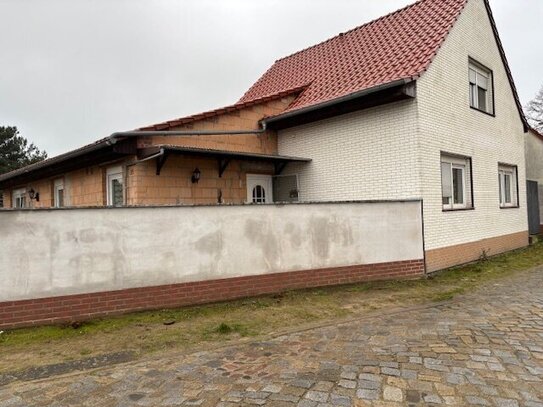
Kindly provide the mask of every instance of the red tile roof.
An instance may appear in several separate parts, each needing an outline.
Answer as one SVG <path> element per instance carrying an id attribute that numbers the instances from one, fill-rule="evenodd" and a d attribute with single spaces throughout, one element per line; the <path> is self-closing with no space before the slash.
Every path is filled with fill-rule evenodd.
<path id="1" fill-rule="evenodd" d="M 280 92 L 287 89 L 303 86 L 308 86 L 291 105 L 286 111 L 291 111 L 325 102 L 353 93 L 403 79 L 414 79 L 421 75 L 428 67 L 468 0 L 422 0 L 416 3 L 323 42 L 278 60 L 245 94 L 238 102 L 247 102 Z"/>

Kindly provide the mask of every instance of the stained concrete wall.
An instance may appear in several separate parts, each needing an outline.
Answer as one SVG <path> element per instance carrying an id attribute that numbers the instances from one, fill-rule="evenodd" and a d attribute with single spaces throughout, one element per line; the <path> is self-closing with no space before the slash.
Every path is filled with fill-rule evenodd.
<path id="1" fill-rule="evenodd" d="M 0 247 L 0 269 L 1 273 L 0 302 L 5 301 L 84 293 L 280 272 L 419 259 L 423 258 L 421 202 L 387 202 L 383 203 L 331 203 L 309 204 L 171 207 L 137 208 L 54 209 L 43 210 L 0 211 L 0 228 L 3 238 Z"/>

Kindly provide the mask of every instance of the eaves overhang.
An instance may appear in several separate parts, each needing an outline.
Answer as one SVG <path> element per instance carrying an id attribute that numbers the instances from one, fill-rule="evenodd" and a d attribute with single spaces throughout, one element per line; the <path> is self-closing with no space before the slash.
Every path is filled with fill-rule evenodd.
<path id="1" fill-rule="evenodd" d="M 141 161 L 156 158 L 157 169 L 156 174 L 160 175 L 163 166 L 170 155 L 181 155 L 189 157 L 198 157 L 216 159 L 218 164 L 219 177 L 221 177 L 232 160 L 260 162 L 266 162 L 274 165 L 274 175 L 280 175 L 287 164 L 296 162 L 301 163 L 307 163 L 312 162 L 310 158 L 270 154 L 225 150 L 212 149 L 184 146 L 167 145 L 159 145 L 151 147 L 145 148 L 138 150 L 138 157 Z"/>
<path id="2" fill-rule="evenodd" d="M 279 130 L 321 120 L 381 105 L 403 100 L 416 98 L 416 80 L 412 78 L 407 78 L 380 85 L 331 100 L 263 119 L 261 121 L 269 129 Z"/>
<path id="3" fill-rule="evenodd" d="M 0 189 L 9 188 L 15 186 L 64 174 L 68 172 L 84 168 L 90 166 L 108 162 L 125 157 L 127 155 L 136 154 L 136 139 L 124 140 L 112 145 L 109 139 L 105 138 L 80 148 L 24 167 L 4 174 L 0 174 Z"/>

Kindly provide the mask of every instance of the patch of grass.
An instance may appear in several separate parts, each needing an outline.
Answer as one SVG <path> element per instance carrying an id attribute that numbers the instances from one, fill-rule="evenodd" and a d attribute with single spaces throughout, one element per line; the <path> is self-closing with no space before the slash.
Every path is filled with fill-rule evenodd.
<path id="1" fill-rule="evenodd" d="M 230 326 L 230 325 L 223 323 L 220 324 L 220 325 L 215 328 L 214 329 L 213 331 L 220 334 L 228 334 L 230 333 L 235 329 Z"/>
<path id="2" fill-rule="evenodd" d="M 346 290 L 349 292 L 354 292 L 358 293 L 365 292 L 371 289 L 372 288 L 372 284 L 370 283 L 363 283 L 359 284 L 356 284 L 346 287 Z"/>
<path id="3" fill-rule="evenodd" d="M 212 327 L 207 329 L 203 334 L 203 338 L 208 340 L 213 338 L 214 334 L 225 336 L 232 334 L 237 334 L 242 337 L 249 336 L 250 334 L 249 329 L 245 325 L 237 323 L 233 323 L 229 324 L 222 321 L 221 323 Z"/>
<path id="4" fill-rule="evenodd" d="M 441 302 L 451 300 L 458 294 L 461 294 L 465 292 L 465 288 L 456 288 L 454 289 L 445 291 L 441 293 L 435 295 L 430 299 L 434 302 Z"/>
<path id="5" fill-rule="evenodd" d="M 113 317 L 101 318 L 78 324 L 29 328 L 6 331 L 0 334 L 0 372 L 105 353 L 128 350 L 141 354 L 172 349 L 202 348 L 208 344 L 234 340 L 241 337 L 258 336 L 346 317 L 365 316 L 369 311 L 387 308 L 399 304 L 406 305 L 449 300 L 460 294 L 526 269 L 543 264 L 543 242 L 529 247 L 493 257 L 482 256 L 483 261 L 450 269 L 428 277 L 414 280 L 374 282 L 350 285 L 292 291 L 273 295 L 215 304 L 174 309 L 139 312 Z"/>

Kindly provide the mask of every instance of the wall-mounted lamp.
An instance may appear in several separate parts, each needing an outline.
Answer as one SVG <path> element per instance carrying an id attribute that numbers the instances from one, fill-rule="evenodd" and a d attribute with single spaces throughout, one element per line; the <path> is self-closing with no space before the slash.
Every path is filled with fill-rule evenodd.
<path id="1" fill-rule="evenodd" d="M 200 181 L 201 174 L 200 170 L 197 168 L 193 171 L 191 179 L 192 184 L 193 183 L 198 183 L 199 179 Z"/>
<path id="2" fill-rule="evenodd" d="M 32 187 L 28 192 L 29 198 L 32 200 L 36 200 L 36 202 L 39 202 L 39 192 L 36 192 Z"/>

